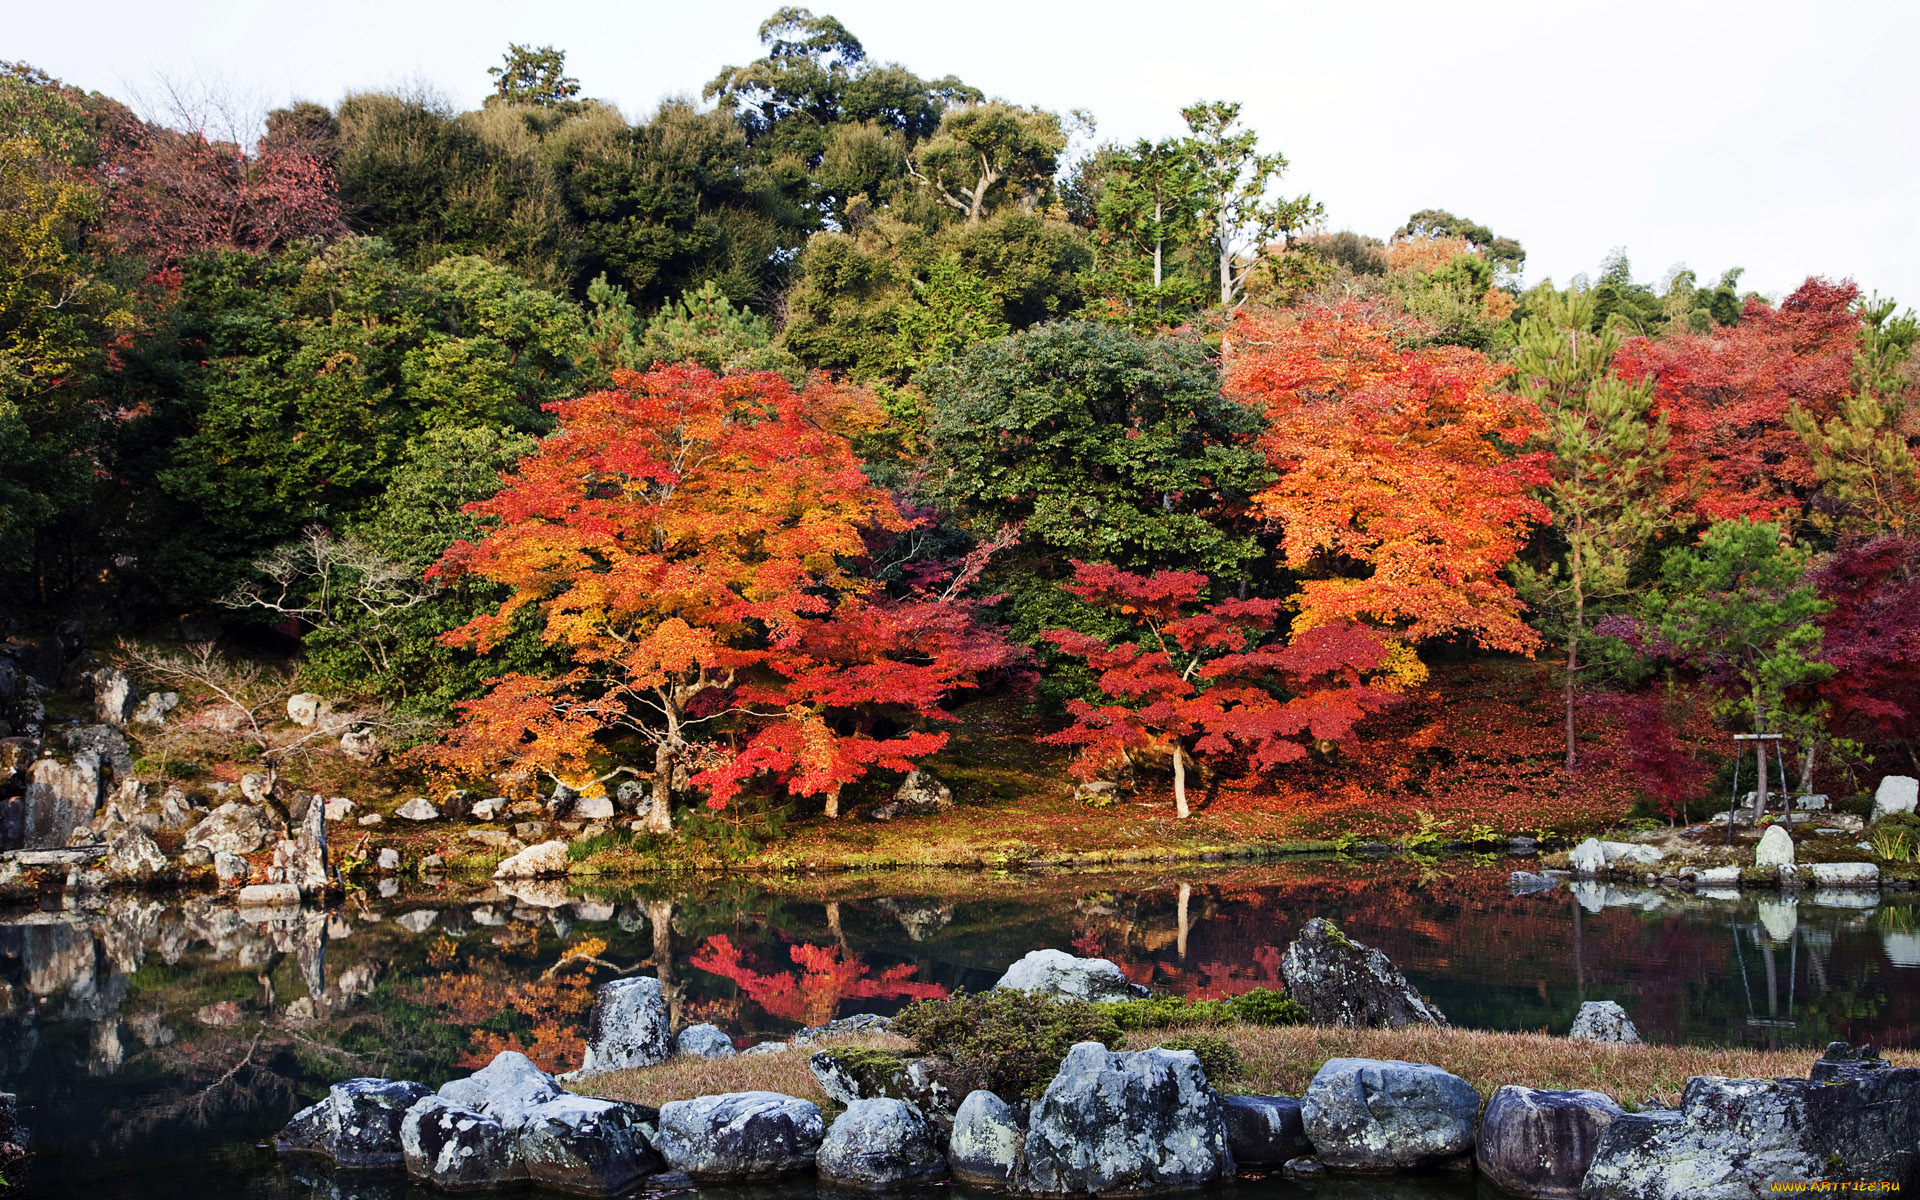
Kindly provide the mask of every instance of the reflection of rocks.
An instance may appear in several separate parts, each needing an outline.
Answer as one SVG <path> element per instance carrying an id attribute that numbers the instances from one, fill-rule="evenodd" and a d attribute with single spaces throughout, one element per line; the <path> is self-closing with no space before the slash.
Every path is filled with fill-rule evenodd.
<path id="1" fill-rule="evenodd" d="M 912 941 L 921 942 L 948 925 L 955 915 L 955 906 L 950 903 L 939 904 L 928 902 L 917 903 L 889 898 L 874 901 L 875 908 L 892 916 L 899 922 Z"/>
<path id="2" fill-rule="evenodd" d="M 1790 941 L 1798 925 L 1798 903 L 1794 897 L 1762 898 L 1757 905 L 1759 922 L 1769 938 L 1782 943 Z"/>
<path id="3" fill-rule="evenodd" d="M 501 880 L 497 883 L 501 891 L 514 900 L 537 909 L 558 910 L 566 907 L 570 902 L 564 881 L 551 879 L 522 879 L 518 880 Z"/>

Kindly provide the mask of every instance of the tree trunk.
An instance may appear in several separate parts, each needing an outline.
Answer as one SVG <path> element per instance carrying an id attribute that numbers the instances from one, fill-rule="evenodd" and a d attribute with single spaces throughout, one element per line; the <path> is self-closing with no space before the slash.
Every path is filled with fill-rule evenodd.
<path id="1" fill-rule="evenodd" d="M 1187 798 L 1186 786 L 1185 756 L 1182 748 L 1176 744 L 1173 750 L 1173 773 L 1176 813 L 1179 818 L 1187 818 L 1190 814 Z"/>
<path id="2" fill-rule="evenodd" d="M 1798 793 L 1802 795 L 1811 794 L 1813 786 L 1813 773 L 1817 751 L 1817 747 L 1811 740 L 1806 746 L 1805 752 L 1802 763 L 1798 787 Z"/>
<path id="3" fill-rule="evenodd" d="M 829 818 L 837 818 L 839 814 L 839 799 L 840 789 L 837 785 L 827 790 L 824 815 Z"/>
<path id="4" fill-rule="evenodd" d="M 1755 792 L 1755 798 L 1752 817 L 1756 826 L 1768 808 L 1770 798 L 1766 766 L 1767 752 L 1767 741 L 1756 739 L 1756 761 L 1759 777 Z"/>
<path id="5" fill-rule="evenodd" d="M 672 787 L 672 769 L 673 747 L 670 740 L 664 738 L 656 744 L 656 758 L 652 804 L 646 817 L 645 826 L 648 832 L 662 834 L 671 832 L 670 806 Z"/>
<path id="6" fill-rule="evenodd" d="M 1578 665 L 1577 657 L 1578 641 L 1578 618 L 1576 617 L 1567 637 L 1564 687 L 1565 723 L 1565 770 L 1570 775 L 1575 772 L 1577 759 L 1577 744 L 1575 682 Z"/>
<path id="7" fill-rule="evenodd" d="M 1162 219 L 1163 204 L 1156 198 L 1155 207 L 1155 236 L 1153 260 L 1153 283 L 1155 291 L 1156 313 L 1159 309 L 1160 303 L 1159 292 L 1162 284 L 1163 258 L 1163 246 L 1164 238 L 1160 223 Z"/>

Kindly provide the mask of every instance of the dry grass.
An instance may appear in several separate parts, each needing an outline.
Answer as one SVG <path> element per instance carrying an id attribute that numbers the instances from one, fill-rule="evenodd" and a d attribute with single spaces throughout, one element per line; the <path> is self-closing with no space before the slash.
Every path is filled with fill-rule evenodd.
<path id="1" fill-rule="evenodd" d="M 654 1106 L 704 1095 L 757 1090 L 773 1091 L 809 1100 L 825 1110 L 839 1107 L 821 1091 L 807 1064 L 814 1050 L 841 1047 L 895 1049 L 908 1047 L 906 1040 L 883 1034 L 828 1039 L 781 1053 L 708 1060 L 676 1058 L 658 1066 L 598 1074 L 575 1085 L 575 1090 L 599 1097 Z"/>
<path id="2" fill-rule="evenodd" d="M 1190 1031 L 1224 1036 L 1240 1053 L 1245 1073 L 1225 1090 L 1245 1094 L 1300 1095 L 1323 1063 L 1334 1056 L 1393 1059 L 1437 1065 L 1470 1081 L 1484 1098 L 1504 1084 L 1560 1089 L 1584 1088 L 1602 1092 L 1627 1105 L 1676 1104 L 1688 1076 L 1709 1075 L 1743 1078 L 1804 1075 L 1820 1051 L 1810 1048 L 1783 1050 L 1644 1045 L 1620 1046 L 1585 1043 L 1546 1035 L 1447 1029 L 1368 1030 L 1310 1026 L 1262 1027 L 1239 1025 L 1198 1030 L 1175 1029 L 1130 1035 L 1129 1045 L 1144 1047 Z M 654 1105 L 701 1095 L 764 1089 L 808 1099 L 826 1109 L 832 1106 L 807 1068 L 811 1047 L 772 1055 L 706 1061 L 677 1059 L 657 1067 L 612 1073 L 583 1082 L 580 1089 L 602 1097 Z M 902 1039 L 872 1035 L 820 1043 L 824 1046 L 905 1047 Z M 1920 1066 L 1920 1052 L 1888 1052 L 1898 1066 Z"/>

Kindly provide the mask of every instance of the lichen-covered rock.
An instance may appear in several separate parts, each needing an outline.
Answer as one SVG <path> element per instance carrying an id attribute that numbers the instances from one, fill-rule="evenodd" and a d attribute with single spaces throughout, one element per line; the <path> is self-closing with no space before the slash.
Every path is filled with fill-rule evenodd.
<path id="1" fill-rule="evenodd" d="M 495 879 L 520 879 L 565 876 L 568 868 L 567 844 L 560 841 L 547 841 L 527 848 L 501 862 L 493 873 Z"/>
<path id="2" fill-rule="evenodd" d="M 372 729 L 349 729 L 342 735 L 338 744 L 343 754 L 362 765 L 377 765 L 385 755 Z"/>
<path id="3" fill-rule="evenodd" d="M 1607 862 L 1604 850 L 1598 839 L 1588 838 L 1577 846 L 1569 855 L 1569 866 L 1578 875 L 1590 877 L 1600 874 L 1606 868 Z"/>
<path id="4" fill-rule="evenodd" d="M 496 1055 L 486 1067 L 463 1079 L 450 1080 L 439 1089 L 438 1095 L 450 1102 L 487 1115 L 511 1131 L 523 1124 L 534 1109 L 565 1094 L 564 1090 L 554 1078 L 520 1052 L 504 1051 Z"/>
<path id="5" fill-rule="evenodd" d="M 858 1099 L 848 1106 L 827 1132 L 817 1154 L 817 1170 L 823 1180 L 870 1190 L 887 1190 L 936 1181 L 947 1176 L 947 1164 L 936 1145 L 934 1130 L 916 1109 L 897 1098 Z"/>
<path id="6" fill-rule="evenodd" d="M 535 1186 L 578 1194 L 615 1195 L 657 1170 L 660 1164 L 631 1106 L 612 1101 L 568 1094 L 530 1110 L 518 1138 L 518 1157 L 524 1164 L 528 1180 Z"/>
<path id="7" fill-rule="evenodd" d="M 930 772 L 920 768 L 909 772 L 894 794 L 893 803 L 902 811 L 910 813 L 929 813 L 952 808 L 954 803 L 950 788 Z"/>
<path id="8" fill-rule="evenodd" d="M 138 688 L 124 671 L 114 668 L 104 668 L 92 674 L 95 714 L 100 721 L 115 726 L 124 726 L 133 716 L 141 695 Z"/>
<path id="9" fill-rule="evenodd" d="M 1629 1114 L 1613 1121 L 1604 1134 L 1579 1192 L 1583 1200 L 1727 1200 L 1765 1195 L 1774 1180 L 1813 1183 L 1870 1180 L 1897 1184 L 1901 1192 L 1920 1186 L 1920 1068 L 1895 1068 L 1875 1062 L 1822 1060 L 1814 1066 L 1820 1080 L 1690 1078 L 1677 1111 Z"/>
<path id="10" fill-rule="evenodd" d="M 1604 1094 L 1588 1090 L 1558 1091 L 1507 1085 L 1496 1090 L 1486 1106 L 1476 1142 L 1476 1164 L 1483 1175 L 1506 1192 L 1533 1200 L 1574 1200 L 1606 1128 L 1625 1112 Z"/>
<path id="11" fill-rule="evenodd" d="M 143 885 L 151 881 L 167 867 L 168 860 L 155 841 L 139 825 L 122 826 L 109 843 L 107 853 L 100 866 L 112 880 Z"/>
<path id="12" fill-rule="evenodd" d="M 401 1144 L 408 1177 L 447 1191 L 475 1191 L 501 1188 L 524 1182 L 528 1176 L 518 1152 L 517 1137 L 500 1122 L 476 1110 L 455 1103 L 440 1095 L 431 1095 L 418 1100 L 406 1113 L 401 1124 Z"/>
<path id="13" fill-rule="evenodd" d="M 1876 864 L 1861 862 L 1849 863 L 1824 863 L 1810 864 L 1805 868 L 1814 887 L 1823 887 L 1873 888 L 1879 885 L 1879 870 Z"/>
<path id="14" fill-rule="evenodd" d="M 821 1112 L 812 1102 L 783 1094 L 759 1091 L 698 1097 L 692 1100 L 671 1102 L 661 1107 L 655 1147 L 671 1166 L 696 1180 L 722 1181 L 772 1178 L 811 1169 L 825 1132 Z"/>
<path id="15" fill-rule="evenodd" d="M 1120 1001 L 1134 998 L 1136 993 L 1117 964 L 1105 959 L 1076 957 L 1051 948 L 1032 951 L 1010 967 L 995 986 L 1094 1002 Z"/>
<path id="16" fill-rule="evenodd" d="M 1291 997 L 1305 1009 L 1312 1023 L 1395 1029 L 1417 1024 L 1444 1026 L 1448 1022 L 1438 1008 L 1419 994 L 1382 952 L 1353 941 L 1323 917 L 1310 920 L 1282 957 L 1281 972 Z"/>
<path id="17" fill-rule="evenodd" d="M 654 1065 L 667 1060 L 672 1052 L 668 1012 L 663 987 L 656 977 L 636 977 L 611 981 L 598 989 L 589 1017 L 585 1053 L 581 1069 L 583 1073 Z"/>
<path id="18" fill-rule="evenodd" d="M 32 764 L 28 783 L 18 805 L 19 813 L 10 823 L 18 826 L 18 834 L 9 836 L 27 850 L 64 847 L 75 830 L 83 828 L 93 820 L 103 796 L 101 755 L 84 749 L 65 762 L 52 757 L 43 757 Z"/>
<path id="19" fill-rule="evenodd" d="M 334 1084 L 325 1099 L 295 1115 L 276 1140 L 276 1148 L 283 1153 L 308 1153 L 325 1155 L 339 1168 L 354 1170 L 395 1168 L 405 1163 L 400 1134 L 403 1119 L 413 1104 L 433 1092 L 417 1082 L 362 1077 Z"/>
<path id="20" fill-rule="evenodd" d="M 0 1189 L 22 1188 L 26 1181 L 28 1158 L 26 1149 L 29 1138 L 28 1130 L 19 1123 L 17 1097 L 10 1093 L 0 1093 Z"/>
<path id="21" fill-rule="evenodd" d="M 1762 836 L 1756 849 L 1755 866 L 1761 868 L 1792 867 L 1795 863 L 1795 850 L 1791 837 L 1783 826 L 1775 825 L 1769 827 Z"/>
<path id="22" fill-rule="evenodd" d="M 150 693 L 141 701 L 130 718 L 133 723 L 159 727 L 165 725 L 167 715 L 179 706 L 180 698 L 178 692 Z"/>
<path id="23" fill-rule="evenodd" d="M 1224 1115 L 1229 1147 L 1238 1168 L 1277 1167 L 1295 1158 L 1313 1154 L 1313 1146 L 1304 1133 L 1301 1100 L 1293 1097 L 1275 1096 L 1232 1096 L 1224 1098 Z"/>
<path id="24" fill-rule="evenodd" d="M 1013 1109 L 994 1092 L 976 1089 L 964 1099 L 957 1109 L 949 1136 L 947 1162 L 954 1181 L 977 1186 L 1008 1188 L 1015 1186 L 1025 1135 Z"/>
<path id="25" fill-rule="evenodd" d="M 246 855 L 260 849 L 267 839 L 269 827 L 265 814 L 258 806 L 237 801 L 229 801 L 215 809 L 186 835 L 184 844 L 202 846 L 217 858 L 222 854 Z"/>
<path id="26" fill-rule="evenodd" d="M 308 805 L 302 819 L 300 831 L 294 842 L 287 880 L 306 894 L 317 894 L 327 890 L 337 882 L 330 861 L 326 825 L 329 805 L 316 795 Z"/>
<path id="27" fill-rule="evenodd" d="M 838 1048 L 814 1052 L 809 1061 L 810 1070 L 829 1097 L 846 1106 L 860 1099 L 895 1098 L 908 1103 L 943 1131 L 950 1126 L 959 1100 L 943 1080 L 938 1059 L 879 1049 Z"/>
<path id="28" fill-rule="evenodd" d="M 245 886 L 241 889 L 238 899 L 239 905 L 251 907 L 286 907 L 299 908 L 301 897 L 298 886 L 288 883 L 266 883 Z"/>
<path id="29" fill-rule="evenodd" d="M 1876 789 L 1870 820 L 1876 821 L 1885 816 L 1897 813 L 1914 813 L 1920 804 L 1920 779 L 1908 776 L 1885 776 Z"/>
<path id="30" fill-rule="evenodd" d="M 1613 1000 L 1583 1001 L 1567 1036 L 1572 1040 L 1625 1044 L 1637 1044 L 1641 1041 L 1636 1027 L 1622 1007 Z"/>
<path id="31" fill-rule="evenodd" d="M 1435 1066 L 1392 1060 L 1334 1058 L 1322 1065 L 1303 1096 L 1302 1117 L 1305 1131 L 1320 1161 L 1330 1169 L 1351 1172 L 1385 1172 L 1451 1166 L 1473 1150 L 1480 1105 L 1479 1096 L 1468 1082 Z"/>
<path id="32" fill-rule="evenodd" d="M 675 1051 L 682 1055 L 706 1059 L 732 1057 L 738 1053 L 731 1038 L 722 1030 L 711 1024 L 700 1024 L 684 1028 L 675 1039 Z"/>
<path id="33" fill-rule="evenodd" d="M 1025 1144 L 1024 1187 L 1042 1193 L 1155 1192 L 1196 1189 L 1234 1177 L 1236 1167 L 1228 1146 L 1222 1102 L 1208 1082 L 1194 1053 L 1156 1048 L 1135 1052 L 1111 1052 L 1098 1042 L 1082 1042 L 1070 1049 L 1053 1081 L 1034 1105 Z"/>
<path id="34" fill-rule="evenodd" d="M 891 1018 L 874 1013 L 860 1013 L 831 1020 L 821 1025 L 806 1027 L 794 1034 L 791 1040 L 794 1045 L 803 1045 L 829 1037 L 835 1037 L 853 1034 L 883 1032 L 891 1028 Z"/>

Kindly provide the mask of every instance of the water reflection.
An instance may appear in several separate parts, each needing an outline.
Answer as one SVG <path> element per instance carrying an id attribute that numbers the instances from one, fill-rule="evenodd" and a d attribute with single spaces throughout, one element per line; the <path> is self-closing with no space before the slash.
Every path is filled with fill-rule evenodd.
<path id="1" fill-rule="evenodd" d="M 1920 925 L 1912 905 L 1867 894 L 1705 896 L 1588 884 L 1515 897 L 1506 890 L 1506 863 L 1391 864 L 1304 864 L 1145 876 L 870 876 L 757 883 L 728 878 L 652 890 L 458 882 L 355 895 L 333 911 L 241 910 L 206 899 L 115 898 L 100 908 L 0 913 L 0 1090 L 20 1091 L 43 1152 L 33 1194 L 153 1195 L 158 1176 L 221 1181 L 214 1194 L 307 1195 L 254 1146 L 331 1080 L 358 1074 L 405 1076 L 436 1084 L 511 1047 L 559 1070 L 577 1065 L 592 988 L 621 973 L 659 973 L 677 1024 L 715 1021 L 746 1044 L 853 1011 L 891 1011 L 917 997 L 991 986 L 1008 963 L 1036 946 L 1112 957 L 1132 979 L 1163 991 L 1211 998 L 1278 983 L 1281 950 L 1307 918 L 1324 914 L 1390 955 L 1460 1026 L 1564 1031 L 1582 999 L 1617 999 L 1651 1040 L 1817 1045 L 1834 1039 L 1909 1047 L 1919 1040 L 1907 1014 L 1920 994 Z"/>

